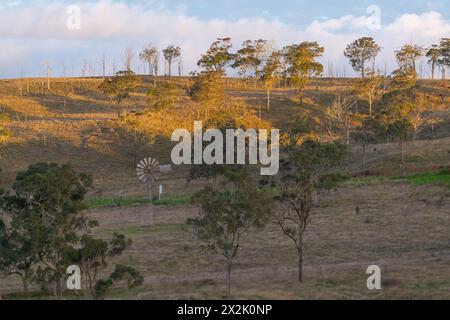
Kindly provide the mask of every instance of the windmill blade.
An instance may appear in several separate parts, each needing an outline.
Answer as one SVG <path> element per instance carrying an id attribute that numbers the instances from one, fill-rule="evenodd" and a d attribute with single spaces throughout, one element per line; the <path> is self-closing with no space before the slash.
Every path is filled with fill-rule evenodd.
<path id="1" fill-rule="evenodd" d="M 144 183 L 154 182 L 154 181 L 158 180 L 161 171 L 159 163 L 159 161 L 153 158 L 146 158 L 142 160 L 137 164 L 136 172 L 139 180 L 143 182 Z"/>

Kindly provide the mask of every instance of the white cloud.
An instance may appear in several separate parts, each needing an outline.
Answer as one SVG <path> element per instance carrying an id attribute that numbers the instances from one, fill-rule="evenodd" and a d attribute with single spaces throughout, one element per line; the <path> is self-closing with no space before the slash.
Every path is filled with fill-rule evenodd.
<path id="1" fill-rule="evenodd" d="M 12 54 L 0 54 L 0 70 L 4 69 L 3 74 L 9 75 L 20 72 L 14 69 L 23 58 L 31 70 L 31 65 L 40 65 L 44 56 L 58 63 L 62 61 L 78 60 L 82 57 L 95 57 L 104 52 L 120 61 L 120 53 L 126 46 L 133 45 L 137 51 L 144 44 L 151 41 L 160 47 L 173 43 L 182 47 L 183 51 L 184 70 L 188 72 L 194 69 L 198 58 L 215 38 L 226 36 L 232 37 L 235 48 L 246 39 L 264 38 L 270 40 L 276 40 L 279 46 L 306 40 L 316 40 L 327 50 L 322 62 L 332 60 L 335 66 L 348 69 L 346 74 L 350 74 L 350 68 L 342 53 L 347 44 L 358 37 L 365 35 L 373 36 L 384 49 L 378 60 L 382 65 L 386 61 L 389 67 L 394 67 L 393 51 L 403 44 L 413 41 L 421 45 L 429 45 L 437 42 L 442 37 L 450 35 L 450 22 L 445 20 L 441 14 L 433 11 L 421 14 L 405 14 L 398 16 L 396 20 L 374 31 L 367 29 L 368 17 L 347 15 L 343 17 L 312 22 L 309 26 L 301 30 L 274 19 L 270 20 L 266 17 L 252 17 L 236 20 L 214 19 L 203 21 L 196 17 L 187 15 L 183 6 L 172 12 L 161 8 L 157 9 L 120 2 L 103 1 L 81 4 L 81 30 L 69 30 L 66 26 L 68 16 L 66 12 L 67 4 L 55 2 L 44 4 L 10 7 L 0 11 L 0 45 Z"/>
<path id="2" fill-rule="evenodd" d="M 430 39 L 442 37 L 450 35 L 450 22 L 443 20 L 442 15 L 437 12 L 430 12 L 419 15 L 413 14 L 405 14 L 399 17 L 391 24 L 385 28 L 385 33 L 396 35 L 402 35 L 410 38 L 414 38 L 414 41 L 425 42 Z"/>

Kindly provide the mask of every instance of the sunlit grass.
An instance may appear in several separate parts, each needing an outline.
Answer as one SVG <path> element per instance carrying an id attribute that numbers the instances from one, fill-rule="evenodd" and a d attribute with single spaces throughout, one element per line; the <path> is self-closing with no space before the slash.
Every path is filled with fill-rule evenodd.
<path id="1" fill-rule="evenodd" d="M 128 198 L 105 198 L 87 199 L 87 205 L 91 208 L 118 207 L 126 207 L 137 206 L 141 205 L 150 204 L 150 200 L 146 198 L 142 197 L 130 197 Z M 153 200 L 153 205 L 161 206 L 172 205 L 182 205 L 190 203 L 190 196 L 168 196 L 157 200 Z"/>
<path id="2" fill-rule="evenodd" d="M 435 173 L 422 173 L 410 176 L 400 177 L 393 177 L 392 180 L 405 180 L 414 185 L 425 185 L 429 184 L 444 185 L 450 187 L 450 170 L 445 170 Z"/>
<path id="3" fill-rule="evenodd" d="M 140 236 L 145 235 L 151 233 L 171 233 L 183 230 L 184 226 L 183 224 L 158 224 L 154 225 L 130 226 L 121 228 L 102 230 L 96 234 L 102 238 L 110 238 L 113 234 L 118 233 L 123 234 L 128 237 Z"/>

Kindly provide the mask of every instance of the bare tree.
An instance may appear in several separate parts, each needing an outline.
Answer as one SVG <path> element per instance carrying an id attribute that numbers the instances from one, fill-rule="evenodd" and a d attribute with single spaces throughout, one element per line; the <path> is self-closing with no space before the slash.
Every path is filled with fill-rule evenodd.
<path id="1" fill-rule="evenodd" d="M 87 74 L 88 66 L 88 61 L 87 59 L 83 59 L 83 64 L 81 72 L 82 74 L 82 78 L 85 78 Z"/>
<path id="2" fill-rule="evenodd" d="M 384 80 L 378 73 L 371 72 L 369 77 L 359 79 L 355 79 L 353 83 L 353 89 L 355 93 L 367 101 L 369 106 L 369 111 L 368 113 L 369 117 L 372 117 L 373 106 L 375 101 L 379 98 L 381 91 L 381 86 Z"/>
<path id="3" fill-rule="evenodd" d="M 46 70 L 47 86 L 48 91 L 50 91 L 51 87 L 50 86 L 50 78 L 52 70 L 50 63 L 47 61 L 45 61 Z"/>
<path id="4" fill-rule="evenodd" d="M 129 48 L 126 48 L 123 54 L 123 60 L 124 66 L 126 71 L 132 71 L 133 59 L 134 61 L 135 55 L 133 50 L 131 47 L 127 47 Z"/>
<path id="5" fill-rule="evenodd" d="M 355 116 L 356 112 L 352 110 L 356 105 L 357 101 L 350 97 L 345 97 L 337 96 L 331 105 L 327 108 L 325 112 L 326 116 L 331 122 L 332 126 L 337 128 L 343 131 L 345 144 L 348 145 L 350 144 L 350 133 L 352 128 L 353 120 Z"/>
<path id="6" fill-rule="evenodd" d="M 103 77 L 106 77 L 106 54 L 103 54 L 102 57 L 102 63 L 101 61 L 102 67 L 102 73 Z"/>
<path id="7" fill-rule="evenodd" d="M 183 62 L 181 58 L 181 56 L 178 60 L 178 75 L 181 77 L 183 70 Z"/>

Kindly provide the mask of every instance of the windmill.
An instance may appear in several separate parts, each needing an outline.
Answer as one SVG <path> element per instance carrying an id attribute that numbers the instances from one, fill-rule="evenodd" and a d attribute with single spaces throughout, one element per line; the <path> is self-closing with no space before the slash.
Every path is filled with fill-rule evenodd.
<path id="1" fill-rule="evenodd" d="M 152 201 L 152 197 L 151 190 L 152 184 L 159 179 L 161 170 L 160 169 L 159 161 L 153 158 L 147 158 L 140 161 L 137 165 L 136 171 L 139 180 L 143 183 L 147 185 L 148 191 L 149 200 Z"/>
<path id="2" fill-rule="evenodd" d="M 171 171 L 171 165 L 160 165 L 158 160 L 151 158 L 146 158 L 142 160 L 137 164 L 136 172 L 139 180 L 143 183 L 147 185 L 147 189 L 148 195 L 150 202 L 150 208 L 152 205 L 152 184 L 158 180 L 161 173 Z M 151 211 L 151 224 L 154 225 L 154 215 L 153 210 L 149 210 Z"/>

